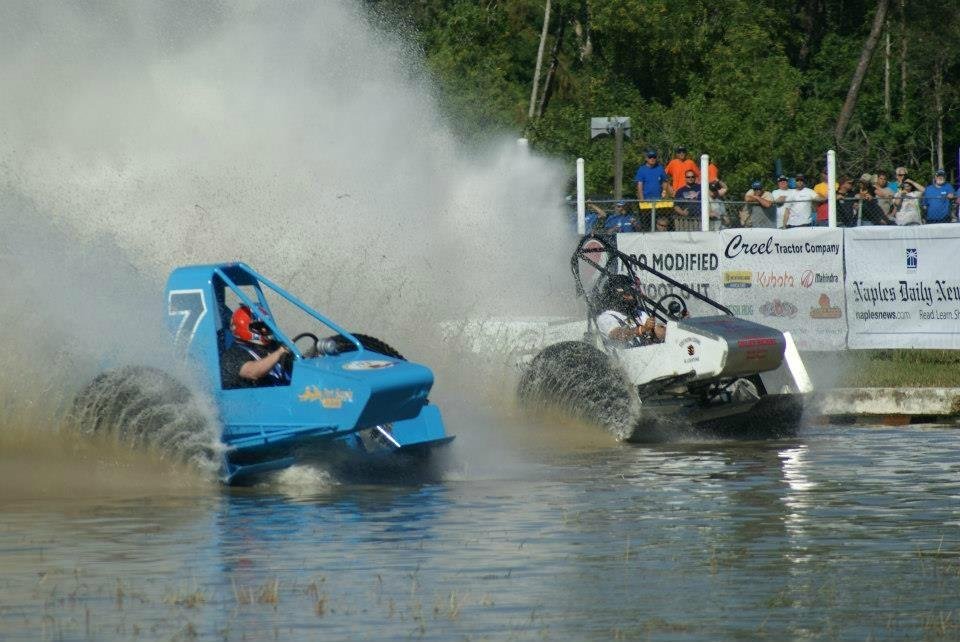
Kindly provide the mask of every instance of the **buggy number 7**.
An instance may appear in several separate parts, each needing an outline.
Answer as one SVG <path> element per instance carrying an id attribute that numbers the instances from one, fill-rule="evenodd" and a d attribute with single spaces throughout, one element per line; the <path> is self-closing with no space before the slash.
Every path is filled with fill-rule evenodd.
<path id="1" fill-rule="evenodd" d="M 185 351 L 192 342 L 197 328 L 207 311 L 203 291 L 198 289 L 191 290 L 173 290 L 169 292 L 168 301 L 168 315 L 181 317 L 180 323 L 175 335 L 174 344 L 177 351 Z"/>

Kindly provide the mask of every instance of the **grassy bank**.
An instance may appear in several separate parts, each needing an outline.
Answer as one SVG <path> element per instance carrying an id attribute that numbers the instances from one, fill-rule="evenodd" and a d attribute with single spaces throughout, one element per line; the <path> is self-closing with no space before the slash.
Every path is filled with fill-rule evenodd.
<path id="1" fill-rule="evenodd" d="M 960 387 L 960 350 L 852 350 L 836 353 L 811 353 L 802 355 L 812 377 L 829 383 L 833 387 Z"/>

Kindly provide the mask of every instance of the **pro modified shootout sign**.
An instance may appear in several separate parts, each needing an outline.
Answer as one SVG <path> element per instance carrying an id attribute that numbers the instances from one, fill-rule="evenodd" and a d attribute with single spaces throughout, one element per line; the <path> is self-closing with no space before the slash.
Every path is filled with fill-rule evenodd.
<path id="1" fill-rule="evenodd" d="M 718 239 L 716 232 L 662 232 L 657 234 L 629 233 L 617 235 L 618 249 L 626 254 L 636 257 L 640 262 L 668 276 L 704 296 L 722 303 L 719 290 L 720 282 L 720 260 Z M 713 306 L 706 304 L 687 293 L 654 277 L 647 279 L 640 274 L 641 284 L 645 294 L 656 301 L 669 293 L 682 297 L 692 316 L 711 315 L 720 313 Z"/>

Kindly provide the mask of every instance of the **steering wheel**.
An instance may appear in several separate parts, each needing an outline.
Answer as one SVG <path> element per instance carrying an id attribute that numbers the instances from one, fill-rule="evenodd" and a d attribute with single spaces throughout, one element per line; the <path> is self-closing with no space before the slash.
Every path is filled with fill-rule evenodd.
<path id="1" fill-rule="evenodd" d="M 307 350 L 302 353 L 305 358 L 311 358 L 319 355 L 319 340 L 317 336 L 310 332 L 303 332 L 298 334 L 292 338 L 292 341 L 295 345 L 300 339 L 309 338 L 312 342 L 312 346 Z"/>
<path id="2" fill-rule="evenodd" d="M 678 321 L 687 316 L 688 312 L 686 304 L 679 295 L 673 293 L 669 293 L 657 299 L 656 303 L 657 307 L 665 311 L 667 317 L 672 320 Z"/>

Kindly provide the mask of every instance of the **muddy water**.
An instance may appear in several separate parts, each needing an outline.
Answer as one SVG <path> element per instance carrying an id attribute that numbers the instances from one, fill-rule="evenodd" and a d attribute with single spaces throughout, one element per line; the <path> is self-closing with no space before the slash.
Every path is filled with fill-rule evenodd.
<path id="1" fill-rule="evenodd" d="M 451 455 L 455 464 L 442 480 L 425 483 L 371 483 L 333 478 L 319 469 L 296 469 L 262 488 L 225 490 L 180 470 L 113 455 L 77 466 L 100 476 L 43 486 L 42 458 L 21 447 L 21 486 L 11 491 L 11 453 L 2 460 L 7 488 L 0 500 L 0 639 L 9 640 L 513 639 L 517 640 L 624 639 L 958 639 L 960 630 L 960 431 L 954 428 L 808 427 L 796 439 L 768 442 L 685 443 L 638 447 L 613 444 L 597 433 L 588 438 L 573 426 L 516 427 L 510 456 L 496 463 L 471 454 L 469 430 Z"/>

